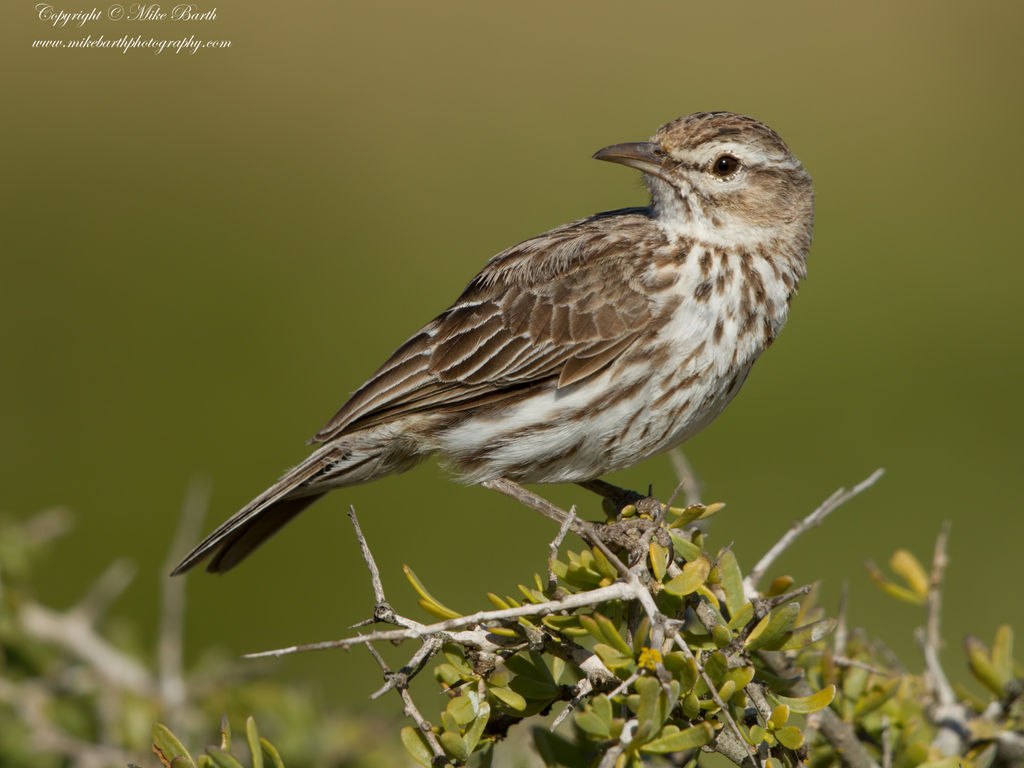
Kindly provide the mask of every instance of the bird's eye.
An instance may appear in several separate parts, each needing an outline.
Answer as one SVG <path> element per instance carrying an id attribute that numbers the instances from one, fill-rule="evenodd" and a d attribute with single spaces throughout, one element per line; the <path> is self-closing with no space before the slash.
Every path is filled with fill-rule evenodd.
<path id="1" fill-rule="evenodd" d="M 727 178 L 735 174 L 740 167 L 741 163 L 735 156 L 724 154 L 715 159 L 711 169 L 713 174 L 721 178 Z"/>

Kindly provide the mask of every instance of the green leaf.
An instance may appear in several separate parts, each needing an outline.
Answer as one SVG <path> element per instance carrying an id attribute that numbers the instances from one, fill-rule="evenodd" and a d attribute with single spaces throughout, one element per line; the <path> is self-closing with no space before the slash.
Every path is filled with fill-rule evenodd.
<path id="1" fill-rule="evenodd" d="M 635 681 L 634 687 L 639 695 L 639 703 L 637 708 L 638 734 L 647 733 L 653 734 L 660 730 L 668 714 L 665 698 L 661 684 L 657 679 L 650 677 L 641 677 Z M 642 743 L 642 736 L 634 735 L 634 739 L 640 738 Z"/>
<path id="2" fill-rule="evenodd" d="M 895 584 L 888 580 L 874 564 L 869 562 L 866 566 L 869 572 L 869 576 L 885 593 L 901 601 L 916 605 L 923 605 L 926 599 L 910 589 Z"/>
<path id="3" fill-rule="evenodd" d="M 613 581 L 618 578 L 619 572 L 615 565 L 608 560 L 602 551 L 595 546 L 592 551 L 595 565 L 598 571 L 605 578 Z"/>
<path id="4" fill-rule="evenodd" d="M 464 679 L 457 668 L 450 664 L 442 663 L 437 666 L 434 671 L 435 677 L 449 687 L 453 687 L 461 683 Z"/>
<path id="5" fill-rule="evenodd" d="M 670 525 L 671 528 L 681 528 L 698 520 L 707 519 L 718 512 L 725 507 L 725 503 L 717 502 L 706 506 L 698 503 L 691 504 L 684 508 L 670 507 L 668 511 L 670 515 L 676 516 Z"/>
<path id="6" fill-rule="evenodd" d="M 527 703 L 525 698 L 508 687 L 502 686 L 494 686 L 488 685 L 487 690 L 491 694 L 501 702 L 511 709 L 518 711 L 522 711 L 526 709 Z"/>
<path id="7" fill-rule="evenodd" d="M 783 575 L 774 579 L 764 593 L 764 597 L 773 597 L 783 594 L 788 591 L 794 582 L 793 576 Z"/>
<path id="8" fill-rule="evenodd" d="M 404 747 L 411 757 L 418 763 L 426 768 L 432 768 L 432 764 L 433 754 L 423 734 L 417 729 L 410 726 L 406 726 L 401 729 L 400 737 Z"/>
<path id="9" fill-rule="evenodd" d="M 804 736 L 801 730 L 794 726 L 786 726 L 775 731 L 775 735 L 779 742 L 782 746 L 795 751 L 804 745 Z"/>
<path id="10" fill-rule="evenodd" d="M 526 677 L 515 677 L 508 686 L 527 699 L 538 701 L 545 700 L 549 701 L 558 697 L 559 689 L 554 683 L 542 682 Z"/>
<path id="11" fill-rule="evenodd" d="M 446 708 L 446 713 L 450 715 L 458 726 L 466 725 L 474 720 L 477 715 L 477 708 L 473 699 L 470 695 L 464 694 L 450 699 Z"/>
<path id="12" fill-rule="evenodd" d="M 685 596 L 691 594 L 704 584 L 710 571 L 710 563 L 705 557 L 701 556 L 696 559 L 688 562 L 682 567 L 682 572 L 664 585 L 664 589 L 671 594 L 679 596 Z"/>
<path id="13" fill-rule="evenodd" d="M 650 638 L 649 634 L 651 625 L 649 616 L 644 615 L 634 631 L 631 651 L 634 656 L 639 656 L 648 646 Z"/>
<path id="14" fill-rule="evenodd" d="M 284 768 L 284 764 L 276 747 L 266 739 L 261 737 L 260 744 L 262 755 L 265 761 L 269 762 L 271 768 Z"/>
<path id="15" fill-rule="evenodd" d="M 433 597 L 414 573 L 407 565 L 403 565 L 403 571 L 407 579 L 422 599 L 418 601 L 421 607 L 427 612 L 434 616 L 443 620 L 458 618 L 460 614 L 449 608 Z"/>
<path id="16" fill-rule="evenodd" d="M 257 727 L 254 718 L 251 716 L 246 719 L 246 736 L 248 745 L 252 759 L 252 768 L 263 768 L 263 757 Z"/>
<path id="17" fill-rule="evenodd" d="M 725 625 L 721 624 L 717 624 L 712 627 L 711 635 L 712 640 L 716 647 L 723 648 L 729 645 L 733 639 L 732 631 Z"/>
<path id="18" fill-rule="evenodd" d="M 789 719 L 790 711 L 789 707 L 784 704 L 779 704 L 771 713 L 768 724 L 770 728 L 776 729 L 784 727 Z"/>
<path id="19" fill-rule="evenodd" d="M 632 655 L 621 655 L 618 650 L 604 643 L 596 643 L 593 649 L 604 665 L 614 673 L 619 674 L 632 671 L 635 667 L 635 663 Z"/>
<path id="20" fill-rule="evenodd" d="M 835 696 L 836 689 L 835 685 L 830 685 L 825 688 L 809 696 L 793 698 L 775 694 L 771 694 L 778 703 L 787 705 L 792 713 L 809 714 L 825 708 L 831 703 Z"/>
<path id="21" fill-rule="evenodd" d="M 216 747 L 209 747 L 206 752 L 210 757 L 218 768 L 243 768 L 242 764 L 227 751 Z"/>
<path id="22" fill-rule="evenodd" d="M 547 664 L 541 654 L 535 651 L 529 651 L 528 655 L 523 653 L 517 653 L 506 659 L 505 666 L 519 677 L 526 677 L 539 682 L 555 685 L 555 681 Z"/>
<path id="23" fill-rule="evenodd" d="M 741 690 L 749 684 L 753 678 L 755 673 L 753 666 L 746 666 L 742 667 L 735 667 L 728 670 L 725 675 L 726 681 L 732 681 L 738 690 Z"/>
<path id="24" fill-rule="evenodd" d="M 506 610 L 510 608 L 510 604 L 493 592 L 489 592 L 486 596 L 487 598 L 496 609 L 501 610 Z"/>
<path id="25" fill-rule="evenodd" d="M 587 635 L 588 631 L 581 626 L 579 619 L 580 617 L 576 615 L 565 616 L 553 615 L 547 615 L 540 620 L 542 624 L 552 630 L 574 637 L 581 637 Z"/>
<path id="26" fill-rule="evenodd" d="M 680 684 L 680 689 L 684 692 L 691 691 L 697 679 L 697 671 L 695 659 L 678 650 L 667 654 L 663 658 L 663 664 L 666 668 Z"/>
<path id="27" fill-rule="evenodd" d="M 578 744 L 550 731 L 543 727 L 532 728 L 532 734 L 537 752 L 548 768 L 587 768 L 589 761 L 589 756 L 586 750 L 581 749 Z"/>
<path id="28" fill-rule="evenodd" d="M 793 627 L 800 612 L 800 603 L 792 602 L 776 608 L 757 625 L 747 638 L 744 647 L 749 653 L 764 648 L 772 648 L 777 645 L 781 645 L 787 638 L 787 634 Z"/>
<path id="29" fill-rule="evenodd" d="M 474 751 L 478 743 L 489 720 L 490 714 L 490 706 L 486 701 L 480 703 L 479 710 L 479 714 L 465 734 L 465 740 L 470 753 Z"/>
<path id="30" fill-rule="evenodd" d="M 721 585 L 726 597 L 726 604 L 730 616 L 735 616 L 746 602 L 744 591 L 742 575 L 735 555 L 731 549 L 722 553 L 719 558 L 718 566 L 721 576 Z"/>
<path id="31" fill-rule="evenodd" d="M 993 663 L 989 657 L 984 643 L 974 636 L 968 636 L 963 640 L 970 670 L 977 680 L 997 696 L 1002 697 L 1005 692 L 1005 685 L 1009 682 L 1008 678 L 1004 677 Z"/>
<path id="32" fill-rule="evenodd" d="M 610 698 L 604 694 L 600 694 L 591 699 L 591 707 L 596 714 L 606 723 L 610 726 L 613 719 L 613 713 L 612 704 Z"/>
<path id="33" fill-rule="evenodd" d="M 854 709 L 854 716 L 860 718 L 877 709 L 882 706 L 895 695 L 901 683 L 901 678 L 894 678 L 875 688 L 866 695 L 859 698 L 856 702 Z"/>
<path id="34" fill-rule="evenodd" d="M 564 580 L 568 573 L 568 565 L 556 558 L 554 559 L 549 559 L 548 564 L 554 574 L 559 578 Z"/>
<path id="35" fill-rule="evenodd" d="M 694 719 L 700 713 L 701 709 L 700 700 L 694 691 L 691 690 L 682 700 L 682 708 L 684 716 L 690 720 Z"/>
<path id="36" fill-rule="evenodd" d="M 735 613 L 731 613 L 731 618 L 727 626 L 733 630 L 739 630 L 745 627 L 754 617 L 754 611 L 752 603 L 748 602 L 741 606 Z"/>
<path id="37" fill-rule="evenodd" d="M 801 650 L 820 641 L 832 633 L 837 625 L 837 620 L 831 617 L 806 625 L 790 632 L 785 640 L 777 649 L 782 651 L 791 650 Z"/>
<path id="38" fill-rule="evenodd" d="M 1004 686 L 1011 681 L 1014 675 L 1013 666 L 1013 631 L 1010 626 L 1004 624 L 997 629 L 991 652 L 991 660 L 995 671 L 1001 680 L 1005 681 Z"/>
<path id="39" fill-rule="evenodd" d="M 716 651 L 708 656 L 705 662 L 705 670 L 716 687 L 720 686 L 725 679 L 729 668 L 726 656 L 720 651 Z"/>
<path id="40" fill-rule="evenodd" d="M 463 738 L 459 734 L 446 730 L 439 735 L 439 741 L 444 749 L 457 760 L 464 763 L 469 759 L 469 751 L 468 746 Z"/>
<path id="41" fill-rule="evenodd" d="M 646 743 L 641 748 L 641 752 L 652 754 L 666 754 L 700 748 L 712 742 L 715 735 L 714 729 L 709 723 L 705 722 L 689 728 L 662 736 Z"/>
<path id="42" fill-rule="evenodd" d="M 610 721 L 607 722 L 595 712 L 592 710 L 584 710 L 586 711 L 576 713 L 574 717 L 576 725 L 581 729 L 596 739 L 605 740 L 611 738 L 610 725 Z"/>
<path id="43" fill-rule="evenodd" d="M 195 762 L 187 750 L 172 732 L 163 724 L 157 723 L 153 725 L 151 733 L 153 750 L 160 762 L 167 768 L 171 768 L 172 763 L 175 768 L 195 768 Z"/>
<path id="44" fill-rule="evenodd" d="M 703 555 L 701 548 L 682 535 L 674 531 L 670 531 L 670 535 L 676 556 L 682 558 L 688 562 L 692 562 Z"/>
<path id="45" fill-rule="evenodd" d="M 649 554 L 651 565 L 651 571 L 656 581 L 661 582 L 664 578 L 669 556 L 669 550 L 657 543 L 652 541 L 649 546 Z"/>
<path id="46" fill-rule="evenodd" d="M 601 613 L 595 612 L 592 616 L 600 628 L 607 642 L 623 655 L 631 657 L 633 653 L 633 649 L 624 639 L 613 622 Z"/>
<path id="47" fill-rule="evenodd" d="M 728 704 L 737 691 L 737 687 L 734 680 L 729 679 L 724 682 L 717 692 L 720 700 L 724 703 Z"/>
<path id="48" fill-rule="evenodd" d="M 912 591 L 919 599 L 923 603 L 927 598 L 929 586 L 929 577 L 925 570 L 915 556 L 906 549 L 898 549 L 892 556 L 889 563 L 892 570 L 903 578 Z"/>

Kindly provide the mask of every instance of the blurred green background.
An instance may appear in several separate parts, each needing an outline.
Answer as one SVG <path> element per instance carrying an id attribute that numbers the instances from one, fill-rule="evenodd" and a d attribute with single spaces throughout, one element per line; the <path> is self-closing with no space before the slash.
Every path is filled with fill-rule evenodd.
<path id="1" fill-rule="evenodd" d="M 44 597 L 65 607 L 113 557 L 132 556 L 141 574 L 119 606 L 155 634 L 161 566 L 187 484 L 198 472 L 215 484 L 208 530 L 306 454 L 304 443 L 398 343 L 450 302 L 490 255 L 513 243 L 589 212 L 645 202 L 638 174 L 589 159 L 602 145 L 646 138 L 663 122 L 692 111 L 726 109 L 756 115 L 781 133 L 815 178 L 818 219 L 809 272 L 786 329 L 725 415 L 685 447 L 710 500 L 729 503 L 712 532 L 749 566 L 782 531 L 835 489 L 886 466 L 885 479 L 800 542 L 776 568 L 803 580 L 822 578 L 825 602 L 834 608 L 844 579 L 851 584 L 850 616 L 918 664 L 910 632 L 922 615 L 879 596 L 861 565 L 905 545 L 927 561 L 942 519 L 954 521 L 945 617 L 950 667 L 959 667 L 959 640 L 968 630 L 988 639 L 1003 621 L 1024 628 L 1021 587 L 1022 336 L 1018 329 L 1024 268 L 1016 238 L 1023 196 L 1021 4 L 1013 2 L 711 3 L 227 2 L 217 2 L 217 20 L 190 26 L 122 21 L 53 30 L 38 19 L 31 1 L 3 7 L 0 273 L 2 513 L 25 515 L 55 503 L 76 509 L 79 523 L 40 573 Z M 236 653 L 337 637 L 372 607 L 368 581 L 343 510 L 355 504 L 396 607 L 417 610 L 399 569 L 407 562 L 439 597 L 460 610 L 482 606 L 484 591 L 507 592 L 543 564 L 553 525 L 484 489 L 460 487 L 429 464 L 403 476 L 331 495 L 232 574 L 189 576 L 188 653 L 216 644 Z M 356 705 L 376 686 L 377 670 L 364 653 L 307 656 L 276 673 L 307 675 Z M 32 40 L 86 35 L 231 39 L 230 49 L 182 52 L 32 49 Z M 676 482 L 664 456 L 610 479 L 667 495 Z M 598 503 L 567 486 L 543 492 L 597 515 Z"/>

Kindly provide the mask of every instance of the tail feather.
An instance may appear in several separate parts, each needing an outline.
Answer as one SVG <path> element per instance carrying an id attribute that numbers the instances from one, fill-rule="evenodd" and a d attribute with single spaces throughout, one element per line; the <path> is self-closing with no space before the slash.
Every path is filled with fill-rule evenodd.
<path id="1" fill-rule="evenodd" d="M 281 479 L 232 516 L 202 542 L 172 571 L 172 575 L 185 573 L 212 555 L 207 571 L 224 572 L 232 568 L 299 513 L 333 488 L 362 484 L 390 474 L 405 471 L 423 458 L 424 452 L 414 441 L 403 440 L 398 427 L 391 425 L 367 430 L 324 444 L 304 461 L 285 474 Z"/>
<path id="2" fill-rule="evenodd" d="M 314 491 L 300 495 L 295 492 L 320 472 L 324 464 L 320 451 L 287 473 L 279 481 L 255 498 L 221 525 L 189 553 L 172 572 L 172 576 L 186 572 L 214 554 L 213 559 L 206 569 L 211 572 L 225 572 L 237 564 L 289 521 L 324 494 Z"/>
<path id="3" fill-rule="evenodd" d="M 325 494 L 321 493 L 302 497 L 282 499 L 265 508 L 244 526 L 229 535 L 217 545 L 218 549 L 206 567 L 209 573 L 222 573 L 228 571 L 240 562 L 297 515 Z"/>

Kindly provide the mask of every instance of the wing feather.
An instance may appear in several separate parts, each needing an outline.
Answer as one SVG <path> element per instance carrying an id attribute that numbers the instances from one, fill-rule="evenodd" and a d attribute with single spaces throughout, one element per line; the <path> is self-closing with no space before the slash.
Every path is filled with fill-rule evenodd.
<path id="1" fill-rule="evenodd" d="M 663 239 L 645 208 L 603 214 L 563 227 L 518 245 L 494 257 L 454 304 L 401 346 L 313 439 L 322 442 L 344 433 L 413 413 L 429 410 L 455 411 L 518 396 L 538 386 L 565 387 L 581 382 L 612 363 L 641 336 L 652 320 L 652 301 L 636 279 L 642 266 L 631 250 L 644 241 L 659 244 Z"/>

